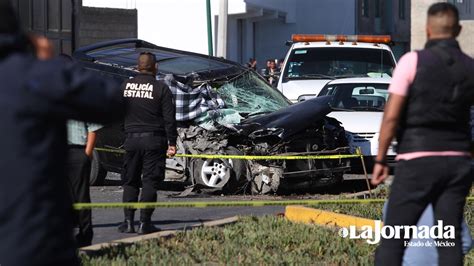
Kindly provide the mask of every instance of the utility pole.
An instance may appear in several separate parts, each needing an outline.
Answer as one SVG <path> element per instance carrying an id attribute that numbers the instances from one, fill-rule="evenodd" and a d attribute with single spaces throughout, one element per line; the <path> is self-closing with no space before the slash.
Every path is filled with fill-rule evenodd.
<path id="1" fill-rule="evenodd" d="M 207 26 L 208 44 L 208 54 L 209 56 L 213 56 L 213 39 L 212 32 L 211 13 L 211 9 L 210 0 L 206 0 L 206 4 L 207 20 Z"/>
<path id="2" fill-rule="evenodd" d="M 227 54 L 227 29 L 228 7 L 228 0 L 220 0 L 220 5 L 218 23 L 218 35 L 217 52 L 217 56 L 226 58 Z"/>

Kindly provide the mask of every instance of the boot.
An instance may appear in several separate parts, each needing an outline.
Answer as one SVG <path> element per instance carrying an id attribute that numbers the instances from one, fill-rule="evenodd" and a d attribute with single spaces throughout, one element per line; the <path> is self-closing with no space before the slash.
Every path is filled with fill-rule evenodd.
<path id="1" fill-rule="evenodd" d="M 135 221 L 128 219 L 126 219 L 119 225 L 118 230 L 119 232 L 124 233 L 135 233 L 134 222 Z"/>
<path id="2" fill-rule="evenodd" d="M 160 231 L 160 229 L 154 226 L 151 222 L 152 221 L 141 221 L 139 226 L 138 233 L 139 234 L 149 234 L 151 233 Z"/>

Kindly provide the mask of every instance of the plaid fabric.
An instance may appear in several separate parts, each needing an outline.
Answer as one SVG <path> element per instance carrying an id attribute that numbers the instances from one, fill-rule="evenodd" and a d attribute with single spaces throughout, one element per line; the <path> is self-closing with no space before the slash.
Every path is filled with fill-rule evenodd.
<path id="1" fill-rule="evenodd" d="M 211 86 L 205 83 L 195 88 L 179 82 L 174 79 L 173 75 L 165 75 L 164 80 L 165 84 L 169 87 L 174 97 L 176 108 L 176 121 L 187 121 L 192 120 L 198 117 L 202 114 L 210 110 L 220 109 L 225 107 L 224 101 L 217 93 L 213 91 Z"/>

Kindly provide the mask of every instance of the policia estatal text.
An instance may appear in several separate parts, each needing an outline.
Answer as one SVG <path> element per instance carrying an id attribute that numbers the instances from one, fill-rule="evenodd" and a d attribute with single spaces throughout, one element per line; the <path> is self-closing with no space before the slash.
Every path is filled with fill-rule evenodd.
<path id="1" fill-rule="evenodd" d="M 176 152 L 176 140 L 177 136 L 175 116 L 175 107 L 172 94 L 168 87 L 162 82 L 155 79 L 157 69 L 155 55 L 148 53 L 141 53 L 138 60 L 138 68 L 140 72 L 136 77 L 125 82 L 122 86 L 124 99 L 128 108 L 125 118 L 124 125 L 126 137 L 124 147 L 126 151 L 122 176 L 124 192 L 123 197 L 123 202 L 137 202 L 141 186 L 142 188 L 140 202 L 156 202 L 158 186 L 165 179 L 165 169 L 166 155 L 173 156 Z M 137 233 L 144 234 L 159 230 L 151 224 L 152 209 L 141 209 L 140 214 L 140 225 Z M 124 209 L 125 220 L 118 228 L 120 232 L 131 233 L 135 232 L 134 223 L 134 209 Z"/>

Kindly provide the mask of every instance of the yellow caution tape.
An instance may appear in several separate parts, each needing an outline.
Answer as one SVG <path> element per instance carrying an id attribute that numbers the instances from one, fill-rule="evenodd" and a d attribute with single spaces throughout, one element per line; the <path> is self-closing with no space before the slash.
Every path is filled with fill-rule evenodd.
<path id="1" fill-rule="evenodd" d="M 172 202 L 139 202 L 117 203 L 75 203 L 73 208 L 77 210 L 99 208 L 125 208 L 136 209 L 159 208 L 196 208 L 219 207 L 251 207 L 274 206 L 301 205 L 335 204 L 364 204 L 383 203 L 387 199 L 350 199 L 328 200 L 323 200 L 311 199 L 309 200 L 266 200 L 268 201 L 256 200 L 230 201 L 206 201 L 190 202 L 186 201 Z M 467 197 L 466 200 L 470 202 L 474 201 L 474 197 Z"/>
<path id="2" fill-rule="evenodd" d="M 328 155 L 267 155 L 231 155 L 209 154 L 176 154 L 175 157 L 191 158 L 210 159 L 231 159 L 254 160 L 297 160 L 318 159 L 316 160 L 325 159 L 339 159 L 356 158 L 360 158 L 364 155 L 357 153 L 359 154 L 350 154 Z M 119 153 L 125 153 L 125 150 L 121 149 L 113 149 L 99 148 L 95 148 L 95 150 L 104 152 Z"/>

